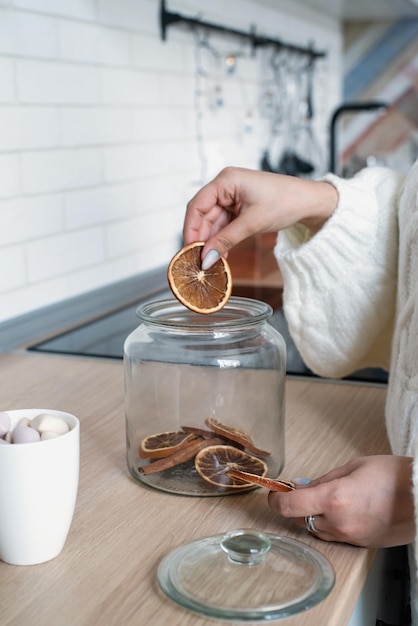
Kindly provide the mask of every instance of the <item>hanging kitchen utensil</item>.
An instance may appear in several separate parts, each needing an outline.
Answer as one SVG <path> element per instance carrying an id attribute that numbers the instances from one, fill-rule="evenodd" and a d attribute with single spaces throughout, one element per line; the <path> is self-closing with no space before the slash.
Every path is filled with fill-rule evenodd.
<path id="1" fill-rule="evenodd" d="M 299 56 L 294 56 L 289 60 L 288 67 L 288 74 L 285 93 L 286 97 L 286 118 L 284 137 L 284 145 L 281 156 L 278 163 L 278 172 L 289 175 L 295 176 L 311 173 L 314 169 L 312 164 L 299 156 L 295 148 L 297 142 L 298 134 L 306 120 L 302 119 L 301 111 L 303 98 L 303 92 L 302 83 L 304 67 L 302 68 Z"/>
<path id="2" fill-rule="evenodd" d="M 323 172 L 323 164 L 322 153 L 314 134 L 313 127 L 314 112 L 313 99 L 313 83 L 314 61 L 313 57 L 309 57 L 303 67 L 294 66 L 293 77 L 295 84 L 295 96 L 290 103 L 289 110 L 291 117 L 290 129 L 291 134 L 288 143 L 292 147 L 285 150 L 279 163 L 279 171 L 283 173 L 296 176 L 309 177 Z"/>
<path id="3" fill-rule="evenodd" d="M 297 155 L 295 151 L 288 149 L 283 153 L 279 163 L 278 172 L 289 175 L 293 176 L 297 176 L 301 174 L 311 174 L 314 170 L 314 166 L 309 162 L 301 158 Z"/>
<path id="4" fill-rule="evenodd" d="M 308 153 L 310 153 L 312 160 L 312 170 L 316 175 L 324 173 L 324 161 L 321 149 L 315 135 L 313 126 L 314 120 L 314 113 L 313 94 L 314 82 L 315 60 L 313 56 L 310 56 L 306 68 L 306 79 L 307 83 L 306 90 L 306 103 L 305 126 L 305 132 L 308 140 L 306 149 Z"/>
<path id="5" fill-rule="evenodd" d="M 268 150 L 265 150 L 262 155 L 260 166 L 261 171 L 273 173 L 276 173 L 275 169 L 272 166 L 270 162 L 269 154 Z"/>
<path id="6" fill-rule="evenodd" d="M 275 114 L 272 120 L 269 139 L 267 145 L 262 154 L 260 162 L 260 169 L 264 171 L 284 174 L 293 176 L 308 177 L 323 171 L 323 162 L 320 149 L 313 131 L 314 108 L 313 100 L 314 59 L 311 55 L 307 57 L 286 51 L 274 52 L 270 62 L 273 72 L 275 91 L 275 100 L 280 101 L 279 111 L 275 108 Z M 272 157 L 273 146 L 277 151 L 277 157 Z"/>
<path id="7" fill-rule="evenodd" d="M 288 74 L 289 52 L 286 50 L 278 50 L 274 50 L 269 62 L 272 72 L 272 85 L 270 85 L 268 91 L 270 107 L 269 115 L 271 119 L 269 137 L 261 158 L 260 165 L 261 170 L 274 173 L 278 173 L 278 167 L 272 163 L 277 162 L 277 155 L 282 152 L 284 143 L 284 137 L 286 133 L 287 116 L 287 106 L 286 85 Z M 276 156 L 271 156 L 274 151 Z"/>

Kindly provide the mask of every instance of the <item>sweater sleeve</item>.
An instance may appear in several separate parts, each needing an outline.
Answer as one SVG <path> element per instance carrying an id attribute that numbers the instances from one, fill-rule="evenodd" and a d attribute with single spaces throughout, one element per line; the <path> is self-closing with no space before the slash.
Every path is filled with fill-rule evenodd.
<path id="1" fill-rule="evenodd" d="M 404 176 L 386 168 L 367 168 L 348 181 L 329 174 L 322 179 L 334 185 L 340 195 L 336 210 L 319 232 L 313 235 L 300 224 L 279 233 L 276 254 L 284 279 L 283 307 L 292 337 L 306 364 L 318 375 L 329 377 L 343 377 L 355 370 L 365 367 L 381 367 L 388 370 L 396 302 L 396 292 L 398 245 L 397 214 L 398 199 Z"/>

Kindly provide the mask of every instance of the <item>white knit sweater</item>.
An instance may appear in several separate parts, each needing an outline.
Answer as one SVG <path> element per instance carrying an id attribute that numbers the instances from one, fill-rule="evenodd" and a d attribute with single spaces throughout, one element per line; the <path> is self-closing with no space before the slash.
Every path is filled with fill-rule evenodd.
<path id="1" fill-rule="evenodd" d="M 407 177 L 386 168 L 367 168 L 348 181 L 329 174 L 325 178 L 339 191 L 339 204 L 333 215 L 314 237 L 300 225 L 279 233 L 276 253 L 284 279 L 284 309 L 292 336 L 307 365 L 317 374 L 328 377 L 341 377 L 362 367 L 382 367 L 390 371 L 386 409 L 386 423 L 393 454 L 414 456 L 414 486 L 415 514 L 418 528 L 418 249 L 418 160 Z M 416 566 L 411 564 L 411 574 L 413 623 L 418 625 L 418 574 Z M 416 538 L 414 554 L 418 554 L 418 542 Z"/>

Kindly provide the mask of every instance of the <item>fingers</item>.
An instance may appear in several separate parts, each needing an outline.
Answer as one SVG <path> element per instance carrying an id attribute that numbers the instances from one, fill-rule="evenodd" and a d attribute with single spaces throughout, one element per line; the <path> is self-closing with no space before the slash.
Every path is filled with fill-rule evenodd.
<path id="1" fill-rule="evenodd" d="M 295 525 L 321 540 L 326 541 L 340 541 L 343 539 L 336 534 L 333 525 L 324 513 L 312 512 L 319 511 L 320 507 L 313 508 L 315 497 L 311 500 L 310 498 L 312 494 L 309 494 L 309 498 L 302 504 L 298 502 L 290 505 L 283 504 L 281 500 L 288 500 L 283 496 L 292 495 L 292 501 L 296 499 L 297 491 L 304 492 L 305 497 L 310 490 L 305 488 L 288 493 L 280 493 L 279 498 L 274 492 L 270 492 L 268 498 L 269 504 L 271 508 L 285 517 L 292 518 Z M 292 513 L 297 510 L 304 510 L 305 514 L 297 517 Z M 309 525 L 308 520 L 309 516 L 313 517 L 313 528 Z M 314 495 L 317 489 L 312 489 Z M 308 513 L 308 507 L 312 508 Z"/>
<path id="2" fill-rule="evenodd" d="M 329 511 L 335 506 L 341 506 L 343 499 L 339 488 L 342 483 L 342 479 L 349 477 L 362 463 L 362 459 L 354 459 L 343 465 L 328 472 L 320 477 L 310 481 L 307 485 L 299 486 L 292 492 L 278 495 L 276 494 L 269 494 L 269 503 L 272 509 L 284 517 L 303 518 L 309 515 L 323 515 L 325 511 Z"/>
<path id="3" fill-rule="evenodd" d="M 241 214 L 239 219 L 231 221 L 225 226 L 215 235 L 206 240 L 205 246 L 202 251 L 202 258 L 205 258 L 209 251 L 216 250 L 220 256 L 226 257 L 229 251 L 236 245 L 250 236 L 255 233 L 254 225 L 249 215 Z"/>
<path id="4" fill-rule="evenodd" d="M 236 191 L 234 179 L 234 175 L 228 170 L 224 170 L 214 179 L 199 190 L 192 199 L 188 202 L 183 227 L 183 236 L 186 243 L 190 243 L 194 241 L 207 241 L 224 227 L 231 219 L 236 209 Z M 219 250 L 220 254 L 225 251 Z"/>
<path id="5" fill-rule="evenodd" d="M 233 217 L 223 210 L 222 212 L 218 211 L 218 207 L 213 207 L 202 217 L 197 218 L 196 213 L 191 215 L 183 232 L 185 243 L 193 241 L 202 241 L 206 242 L 202 252 L 202 260 L 206 258 L 210 252 L 216 252 L 218 256 L 211 255 L 213 259 L 207 259 L 208 264 L 204 269 L 208 269 L 220 256 L 227 257 L 229 251 L 236 245 L 251 235 L 254 231 L 253 224 L 243 214 L 239 220 L 229 221 Z"/>
<path id="6" fill-rule="evenodd" d="M 222 229 L 228 222 L 228 216 L 216 202 L 213 204 L 206 205 L 200 204 L 196 207 L 189 203 L 186 213 L 183 230 L 183 237 L 186 244 L 196 241 L 206 241 L 215 233 Z"/>
<path id="7" fill-rule="evenodd" d="M 298 518 L 296 521 L 297 525 L 305 528 L 308 532 L 312 534 L 317 535 L 323 531 L 323 528 L 318 525 L 322 522 L 322 516 L 314 515 L 310 515 L 303 518 Z"/>
<path id="8" fill-rule="evenodd" d="M 412 458 L 389 455 L 373 455 L 355 459 L 304 486 L 287 493 L 270 493 L 267 499 L 271 508 L 285 518 L 292 518 L 298 526 L 312 531 L 312 526 L 308 523 L 310 515 L 314 517 L 314 535 L 321 539 L 369 547 L 387 547 L 410 543 L 416 535 L 413 497 L 411 492 L 412 474 Z"/>
<path id="9" fill-rule="evenodd" d="M 315 536 L 322 540 L 329 541 L 339 541 L 343 540 L 341 535 L 339 535 L 333 519 L 326 514 L 329 511 L 333 490 L 329 483 L 321 483 L 322 477 L 306 486 L 287 493 L 270 492 L 268 496 L 268 502 L 271 509 L 286 518 L 292 518 L 297 526 L 305 529 Z M 307 519 L 310 515 L 314 517 L 314 531 L 308 528 Z"/>
<path id="10" fill-rule="evenodd" d="M 225 258 L 229 251 L 240 242 L 265 228 L 265 212 L 257 199 L 260 188 L 259 176 L 261 172 L 251 172 L 242 170 L 238 168 L 225 168 L 215 179 L 203 187 L 188 203 L 183 228 L 183 237 L 186 244 L 195 241 L 202 241 L 206 242 L 202 252 L 202 261 L 212 249 Z M 208 260 L 205 269 L 209 268 L 212 262 Z M 258 189 L 258 193 L 253 192 Z"/>
<path id="11" fill-rule="evenodd" d="M 268 501 L 270 506 L 274 511 L 287 518 L 299 518 L 303 519 L 309 515 L 319 515 L 323 513 L 326 507 L 327 501 L 327 489 L 322 485 L 312 486 L 310 485 L 303 488 L 299 488 L 291 492 L 278 494 L 273 492 L 269 492 Z"/>
<path id="12" fill-rule="evenodd" d="M 339 467 L 333 469 L 328 472 L 315 480 L 311 481 L 311 485 L 313 486 L 324 483 L 330 482 L 337 479 L 347 476 L 353 472 L 360 464 L 360 459 L 355 459 Z"/>
<path id="13" fill-rule="evenodd" d="M 309 533 L 318 538 L 324 541 L 336 541 L 337 539 L 334 533 L 329 530 L 329 523 L 327 522 L 327 518 L 323 515 L 316 515 L 312 517 L 310 526 L 307 520 L 307 517 L 295 520 L 296 524 L 301 527 L 305 528 Z"/>
<path id="14" fill-rule="evenodd" d="M 291 177 L 241 168 L 226 167 L 213 180 L 202 188 L 188 203 L 184 222 L 183 235 L 185 243 L 204 240 L 207 244 L 202 252 L 202 259 L 212 248 L 225 257 L 231 248 L 251 235 L 263 232 L 277 232 L 303 220 L 316 232 L 332 213 L 336 205 L 336 191 L 330 184 L 316 181 L 308 181 Z"/>

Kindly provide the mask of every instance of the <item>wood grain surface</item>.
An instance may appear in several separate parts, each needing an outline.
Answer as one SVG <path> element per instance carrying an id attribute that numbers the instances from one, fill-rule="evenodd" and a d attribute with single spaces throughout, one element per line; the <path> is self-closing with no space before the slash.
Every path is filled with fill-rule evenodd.
<path id="1" fill-rule="evenodd" d="M 194 498 L 177 496 L 150 489 L 136 482 L 128 472 L 125 460 L 124 388 L 122 362 L 22 353 L 0 355 L 0 410 L 24 408 L 48 408 L 68 411 L 78 416 L 81 423 L 81 461 L 78 499 L 72 526 L 62 553 L 52 561 L 37 566 L 21 567 L 0 563 L 1 624 L 17 626 L 131 626 L 206 626 L 223 622 L 201 617 L 176 605 L 160 591 L 155 574 L 162 557 L 179 545 L 206 536 L 216 535 L 238 528 L 252 528 L 292 537 L 313 546 L 329 559 L 336 571 L 336 585 L 329 597 L 315 607 L 295 617 L 278 621 L 281 626 L 344 626 L 349 620 L 375 555 L 374 551 L 345 545 L 322 542 L 280 518 L 268 508 L 266 490 L 258 489 L 246 494 L 215 498 Z M 380 387 L 288 379 L 286 386 L 286 465 L 281 478 L 290 480 L 299 476 L 314 477 L 355 456 L 389 452 L 383 417 L 386 390 Z"/>

